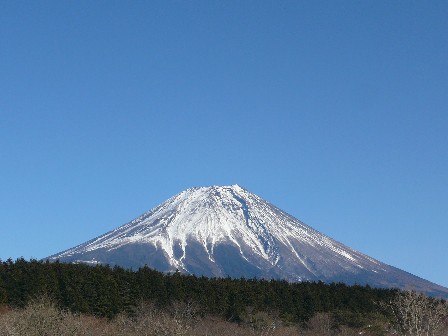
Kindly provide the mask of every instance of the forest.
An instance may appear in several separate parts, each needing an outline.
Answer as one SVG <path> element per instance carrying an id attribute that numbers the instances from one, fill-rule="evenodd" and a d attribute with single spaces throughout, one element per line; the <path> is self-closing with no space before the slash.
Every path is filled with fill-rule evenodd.
<path id="1" fill-rule="evenodd" d="M 109 335 L 119 335 L 121 330 L 126 335 L 237 335 L 241 334 L 266 335 L 346 335 L 362 333 L 366 335 L 384 335 L 395 333 L 406 335 L 420 335 L 407 319 L 408 312 L 403 312 L 403 307 L 408 307 L 410 302 L 420 302 L 424 310 L 431 311 L 431 315 L 419 313 L 427 335 L 442 335 L 446 331 L 448 312 L 446 302 L 426 297 L 421 294 L 409 292 L 409 303 L 404 301 L 407 294 L 393 289 L 381 289 L 358 285 L 350 286 L 340 283 L 327 284 L 320 282 L 289 283 L 282 280 L 214 278 L 199 277 L 180 273 L 166 274 L 144 267 L 136 271 L 104 265 L 69 264 L 54 262 L 20 259 L 0 261 L 0 331 L 0 335 L 38 335 L 35 330 L 28 333 L 21 324 L 35 314 L 52 315 L 57 322 L 50 324 L 60 329 L 52 334 L 65 334 L 60 328 L 73 324 L 72 335 L 99 335 L 99 329 Z M 428 316 L 434 316 L 433 311 L 438 311 L 438 321 L 429 321 L 435 326 L 429 326 Z M 141 327 L 146 333 L 134 331 Z M 42 317 L 36 320 L 49 320 Z"/>

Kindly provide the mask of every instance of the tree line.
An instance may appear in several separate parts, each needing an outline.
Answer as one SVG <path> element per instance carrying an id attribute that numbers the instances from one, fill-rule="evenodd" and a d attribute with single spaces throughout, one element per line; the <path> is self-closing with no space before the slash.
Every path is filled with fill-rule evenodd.
<path id="1" fill-rule="evenodd" d="M 84 264 L 69 264 L 54 262 L 32 260 L 28 261 L 22 258 L 15 261 L 10 259 L 0 263 L 0 303 L 15 307 L 24 307 L 30 299 L 43 294 L 49 295 L 59 305 L 72 311 L 106 317 L 112 317 L 121 312 L 130 310 L 142 301 L 150 301 L 162 308 L 174 302 L 194 302 L 205 313 L 221 316 L 233 321 L 240 320 L 247 307 L 260 311 L 277 311 L 283 319 L 295 322 L 306 321 L 318 312 L 331 312 L 344 323 L 359 324 L 379 313 L 376 302 L 387 302 L 394 296 L 395 290 L 372 288 L 368 286 L 350 286 L 340 283 L 326 284 L 322 282 L 311 282 L 291 283 L 279 280 L 215 278 L 198 277 L 194 275 L 185 275 L 178 272 L 171 274 L 162 273 L 144 266 L 136 271 L 115 267 L 111 268 L 106 265 L 89 266 Z"/>
<path id="2" fill-rule="evenodd" d="M 131 317 L 142 304 L 150 304 L 160 311 L 170 310 L 173 306 L 181 304 L 189 307 L 194 306 L 196 316 L 215 316 L 224 321 L 233 322 L 256 323 L 264 313 L 288 325 L 306 326 L 314 323 L 319 326 L 325 325 L 322 321 L 316 322 L 318 318 L 331 317 L 331 329 L 343 327 L 358 329 L 375 326 L 393 325 L 397 318 L 399 291 L 392 289 L 382 289 L 358 285 L 350 286 L 340 283 L 307 282 L 291 283 L 281 280 L 214 278 L 201 277 L 179 273 L 167 274 L 145 267 L 135 271 L 104 265 L 69 264 L 54 262 L 21 259 L 0 261 L 0 305 L 16 308 L 25 308 L 34 298 L 43 296 L 48 297 L 61 309 L 75 313 L 107 318 L 111 320 L 123 313 Z"/>

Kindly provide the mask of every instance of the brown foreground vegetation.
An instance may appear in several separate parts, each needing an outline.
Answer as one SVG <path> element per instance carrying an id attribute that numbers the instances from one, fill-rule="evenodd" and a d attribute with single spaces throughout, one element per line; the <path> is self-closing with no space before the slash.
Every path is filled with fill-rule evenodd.
<path id="1" fill-rule="evenodd" d="M 331 319 L 325 314 L 320 314 L 310 321 L 309 327 L 305 329 L 290 325 L 282 325 L 279 319 L 265 313 L 248 311 L 246 322 L 238 324 L 214 317 L 198 317 L 192 304 L 175 304 L 168 310 L 160 310 L 150 304 L 141 304 L 134 314 L 130 315 L 121 314 L 110 320 L 109 319 L 77 314 L 59 309 L 53 302 L 46 297 L 31 301 L 24 309 L 10 309 L 5 306 L 0 307 L 0 336 L 34 336 L 41 335 L 76 336 L 80 335 L 103 336 L 131 336 L 135 335 L 148 336 L 206 336 L 210 335 L 235 336 L 258 335 L 269 336 L 280 335 L 284 336 L 295 335 L 354 335 L 360 332 L 346 329 L 336 331 L 332 330 Z"/>
<path id="2" fill-rule="evenodd" d="M 384 325 L 371 326 L 362 330 L 345 327 L 336 327 L 329 313 L 318 313 L 312 317 L 306 326 L 290 325 L 285 324 L 273 314 L 258 312 L 247 309 L 244 322 L 238 323 L 230 322 L 218 317 L 199 317 L 193 304 L 178 303 L 171 305 L 169 309 L 160 310 L 151 304 L 143 303 L 131 314 L 120 314 L 112 319 L 103 318 L 73 313 L 59 308 L 46 296 L 33 300 L 23 309 L 12 309 L 5 306 L 0 306 L 0 336 L 36 336 L 40 335 L 77 336 L 106 336 L 131 336 L 135 335 L 148 336 L 244 336 L 248 335 L 271 336 L 291 336 L 295 335 L 314 336 L 394 335 L 408 335 L 408 333 L 386 332 L 388 326 Z M 426 335 L 448 335 L 448 330 L 446 324 L 435 333 L 424 334 Z"/>

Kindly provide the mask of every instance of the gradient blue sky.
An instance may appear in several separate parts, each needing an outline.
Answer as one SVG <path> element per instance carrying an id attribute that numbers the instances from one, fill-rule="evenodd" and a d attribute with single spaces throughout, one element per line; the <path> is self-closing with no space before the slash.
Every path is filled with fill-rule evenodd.
<path id="1" fill-rule="evenodd" d="M 73 246 L 119 226 L 188 187 L 238 183 L 324 233 L 375 258 L 448 287 L 448 1 L 168 1 L 0 1 L 0 258 L 42 258 Z"/>

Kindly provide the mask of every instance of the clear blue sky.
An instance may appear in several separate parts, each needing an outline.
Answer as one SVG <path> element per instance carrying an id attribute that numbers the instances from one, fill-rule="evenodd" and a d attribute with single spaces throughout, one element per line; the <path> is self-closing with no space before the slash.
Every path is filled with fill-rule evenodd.
<path id="1" fill-rule="evenodd" d="M 0 1 L 0 258 L 42 258 L 88 240 L 130 220 L 182 190 L 194 186 L 240 184 L 322 232 L 370 256 L 448 287 L 448 1 L 157 1 Z"/>

